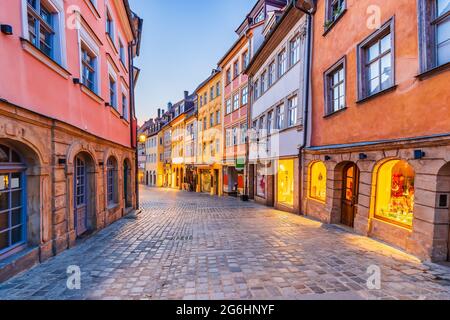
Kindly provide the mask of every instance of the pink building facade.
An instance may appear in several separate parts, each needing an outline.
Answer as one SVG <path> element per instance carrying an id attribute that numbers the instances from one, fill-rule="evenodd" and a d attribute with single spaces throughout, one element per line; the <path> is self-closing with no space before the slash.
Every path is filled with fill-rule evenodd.
<path id="1" fill-rule="evenodd" d="M 142 22 L 131 10 L 127 0 L 19 0 L 15 1 L 2 1 L 0 11 L 0 71 L 0 200 L 0 281 L 5 279 L 76 244 L 77 240 L 110 224 L 133 210 L 136 202 L 134 183 L 136 127 L 133 90 L 139 71 L 133 64 L 133 58 L 138 55 Z"/>

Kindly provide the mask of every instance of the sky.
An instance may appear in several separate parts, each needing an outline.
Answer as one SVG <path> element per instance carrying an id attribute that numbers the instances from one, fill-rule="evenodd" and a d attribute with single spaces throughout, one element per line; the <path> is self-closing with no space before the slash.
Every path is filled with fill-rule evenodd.
<path id="1" fill-rule="evenodd" d="M 136 59 L 135 64 L 141 71 L 136 90 L 136 106 L 137 116 L 140 124 L 149 119 L 156 117 L 158 108 L 167 109 L 167 102 L 175 103 L 182 99 L 185 90 L 192 93 L 198 85 L 208 77 L 219 61 L 237 39 L 236 30 L 257 0 L 129 0 L 132 10 L 144 19 L 142 44 L 140 56 Z"/>

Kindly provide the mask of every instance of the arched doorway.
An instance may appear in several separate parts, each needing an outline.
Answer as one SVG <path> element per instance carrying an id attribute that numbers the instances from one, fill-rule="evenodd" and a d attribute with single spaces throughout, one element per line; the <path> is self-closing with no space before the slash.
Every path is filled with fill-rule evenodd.
<path id="1" fill-rule="evenodd" d="M 27 167 L 19 153 L 6 145 L 0 144 L 0 255 L 13 250 L 26 244 L 27 240 L 27 228 L 26 205 L 27 198 L 26 187 L 26 179 L 25 172 Z"/>
<path id="2" fill-rule="evenodd" d="M 354 220 L 355 218 L 358 200 L 359 178 L 360 173 L 358 168 L 355 163 L 348 163 L 344 165 L 342 173 L 342 185 L 341 208 L 341 223 L 352 228 L 354 227 Z"/>
<path id="3" fill-rule="evenodd" d="M 442 167 L 438 173 L 437 180 L 437 186 L 436 190 L 437 194 L 437 204 L 436 206 L 437 214 L 442 217 L 447 216 L 450 222 L 450 163 L 448 163 L 443 167 Z M 450 226 L 449 224 L 447 235 L 447 261 L 450 261 Z"/>
<path id="4" fill-rule="evenodd" d="M 124 191 L 123 189 L 125 207 L 128 208 L 132 207 L 132 194 L 131 171 L 131 167 L 130 163 L 128 159 L 125 159 L 123 165 L 123 177 L 124 177 L 123 181 L 123 185 Z"/>
<path id="5" fill-rule="evenodd" d="M 74 224 L 77 237 L 81 237 L 89 231 L 95 230 L 96 223 L 95 218 L 96 207 L 95 202 L 95 194 L 96 190 L 95 185 L 95 165 L 93 160 L 89 154 L 82 152 L 77 155 L 74 160 Z"/>

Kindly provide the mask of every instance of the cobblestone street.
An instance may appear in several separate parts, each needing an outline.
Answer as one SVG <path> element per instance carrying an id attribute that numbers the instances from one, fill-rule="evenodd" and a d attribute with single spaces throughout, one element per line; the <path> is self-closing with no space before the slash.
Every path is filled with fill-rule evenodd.
<path id="1" fill-rule="evenodd" d="M 216 198 L 205 195 L 157 189 L 141 189 L 143 212 L 137 219 L 124 219 L 86 240 L 74 248 L 0 285 L 0 299 L 440 299 L 450 299 L 450 269 L 433 264 L 422 264 L 412 257 L 376 241 L 349 233 L 335 226 L 329 226 L 298 216 L 273 210 L 250 202 L 244 203 L 232 198 Z M 66 285 L 67 275 L 66 271 L 69 264 L 81 267 L 81 290 L 69 290 Z M 369 290 L 366 285 L 368 277 L 367 270 L 372 264 L 381 267 L 381 290 Z"/>

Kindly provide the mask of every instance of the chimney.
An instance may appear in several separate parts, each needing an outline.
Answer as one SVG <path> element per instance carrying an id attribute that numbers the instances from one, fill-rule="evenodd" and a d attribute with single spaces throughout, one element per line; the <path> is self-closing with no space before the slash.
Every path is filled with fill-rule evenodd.
<path id="1" fill-rule="evenodd" d="M 184 99 L 187 99 L 189 95 L 189 92 L 188 91 L 184 91 Z"/>
<path id="2" fill-rule="evenodd" d="M 157 110 L 158 114 L 158 120 L 161 116 L 161 109 L 158 108 L 158 112 Z"/>
<path id="3" fill-rule="evenodd" d="M 170 112 L 172 108 L 172 104 L 170 101 L 167 106 L 169 112 Z"/>

